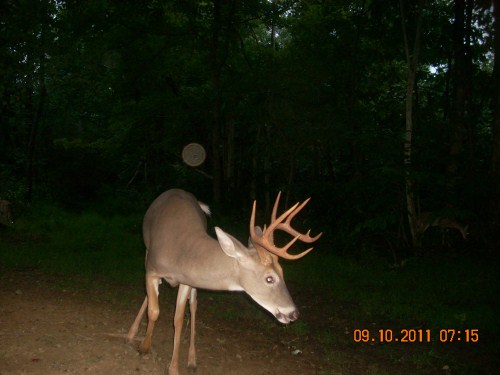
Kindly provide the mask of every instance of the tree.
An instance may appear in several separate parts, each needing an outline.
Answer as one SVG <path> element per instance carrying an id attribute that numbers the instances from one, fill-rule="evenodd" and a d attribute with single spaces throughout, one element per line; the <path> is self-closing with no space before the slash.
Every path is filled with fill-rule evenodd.
<path id="1" fill-rule="evenodd" d="M 493 1 L 494 19 L 494 24 L 493 28 L 494 32 L 494 59 L 493 80 L 495 89 L 494 90 L 492 101 L 493 110 L 492 129 L 492 159 L 491 164 L 492 182 L 492 190 L 493 194 L 492 199 L 492 214 L 493 218 L 497 223 L 500 222 L 500 138 L 500 6 L 498 1 Z"/>
<path id="2" fill-rule="evenodd" d="M 400 1 L 402 25 L 403 30 L 406 59 L 408 70 L 406 97 L 405 125 L 404 164 L 406 169 L 405 174 L 406 196 L 406 200 L 409 224 L 411 232 L 413 245 L 418 247 L 419 243 L 419 235 L 417 227 L 418 215 L 416 210 L 415 195 L 415 187 L 413 179 L 411 175 L 412 153 L 413 113 L 414 94 L 416 82 L 416 74 L 418 66 L 418 60 L 421 46 L 421 33 L 424 1 L 420 1 L 418 5 L 416 19 L 416 27 L 413 46 L 411 52 L 410 49 L 407 30 L 405 23 L 407 15 L 406 14 L 403 0 Z"/>

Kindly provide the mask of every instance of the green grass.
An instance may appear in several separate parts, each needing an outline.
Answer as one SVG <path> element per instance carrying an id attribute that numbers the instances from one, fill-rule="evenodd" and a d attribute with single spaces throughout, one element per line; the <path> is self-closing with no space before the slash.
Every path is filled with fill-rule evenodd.
<path id="1" fill-rule="evenodd" d="M 396 320 L 405 324 L 409 328 L 420 325 L 430 328 L 477 328 L 494 333 L 500 333 L 498 302 L 500 295 L 498 261 L 490 258 L 481 258 L 473 254 L 454 257 L 444 256 L 428 259 L 410 259 L 404 267 L 392 269 L 385 262 L 375 259 L 363 262 L 350 260 L 332 255 L 318 253 L 285 265 L 285 273 L 289 282 L 324 290 L 335 300 L 353 305 L 352 316 L 361 319 L 369 317 Z"/>
<path id="2" fill-rule="evenodd" d="M 58 274 L 74 274 L 84 278 L 103 277 L 113 281 L 129 282 L 133 280 L 143 280 L 143 270 L 144 248 L 141 237 L 141 220 L 140 216 L 103 217 L 97 213 L 91 212 L 80 214 L 68 212 L 55 207 L 42 205 L 34 208 L 24 216 L 16 220 L 16 224 L 2 229 L 0 245 L 0 261 L 4 266 L 17 267 L 32 267 L 47 273 Z"/>

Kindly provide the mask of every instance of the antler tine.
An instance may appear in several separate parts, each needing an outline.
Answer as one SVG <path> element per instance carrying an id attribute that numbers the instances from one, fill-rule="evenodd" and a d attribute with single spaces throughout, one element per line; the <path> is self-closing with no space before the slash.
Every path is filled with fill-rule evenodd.
<path id="1" fill-rule="evenodd" d="M 275 229 L 279 227 L 279 226 L 285 218 L 292 213 L 296 209 L 299 204 L 300 203 L 297 203 L 289 209 L 278 217 L 277 219 L 272 220 L 271 224 L 269 226 L 266 231 L 266 233 L 268 232 L 272 233 Z"/>
<path id="2" fill-rule="evenodd" d="M 260 247 L 275 255 L 286 259 L 293 260 L 301 258 L 314 249 L 312 247 L 301 253 L 295 255 L 287 253 L 288 249 L 298 240 L 310 243 L 315 241 L 323 234 L 321 233 L 314 237 L 310 237 L 310 229 L 305 235 L 292 228 L 290 222 L 297 214 L 308 202 L 311 199 L 309 198 L 301 204 L 297 203 L 277 218 L 276 218 L 281 192 L 279 192 L 272 211 L 270 227 L 265 228 L 262 236 L 258 236 L 255 232 L 255 223 L 256 201 L 254 201 L 250 223 L 250 231 L 252 242 L 256 245 L 258 245 L 257 250 Z M 294 238 L 286 245 L 280 248 L 274 244 L 273 233 L 276 229 L 282 230 L 294 236 Z"/>
<path id="3" fill-rule="evenodd" d="M 280 254 L 273 252 L 275 254 L 289 260 L 293 260 L 300 259 L 314 249 L 312 247 L 306 250 L 301 253 L 294 255 L 287 252 L 290 247 L 298 240 L 300 239 L 300 235 L 299 235 L 295 237 L 288 243 L 288 244 L 283 247 L 279 249 Z"/>
<path id="4" fill-rule="evenodd" d="M 250 222 L 250 233 L 252 238 L 254 237 L 255 233 L 255 218 L 256 204 L 256 200 L 254 200 L 253 204 L 251 217 Z"/>
<path id="5" fill-rule="evenodd" d="M 299 203 L 297 203 L 285 212 L 277 219 L 272 220 L 271 224 L 266 229 L 266 225 L 264 228 L 264 233 L 267 234 L 272 235 L 272 233 L 285 218 L 292 212 L 296 209 Z M 250 233 L 253 240 L 254 234 L 256 238 L 257 237 L 255 233 L 255 220 L 256 204 L 256 200 L 254 200 L 250 222 Z M 273 209 L 273 217 L 276 213 L 276 209 Z M 275 204 L 275 208 L 277 208 L 277 204 Z M 279 199 L 275 202 L 277 203 Z"/>
<path id="6" fill-rule="evenodd" d="M 311 230 L 309 229 L 306 234 L 301 233 L 294 229 L 291 225 L 291 221 L 303 208 L 310 201 L 311 197 L 310 197 L 303 202 L 286 218 L 285 223 L 279 223 L 277 228 L 282 230 L 294 236 L 299 236 L 302 242 L 310 243 L 314 242 L 322 236 L 322 232 L 315 236 L 316 237 L 311 237 L 310 234 Z"/>
<path id="7" fill-rule="evenodd" d="M 255 220 L 256 204 L 256 200 L 254 200 L 250 222 L 250 236 L 253 243 L 254 244 L 262 264 L 269 265 L 272 261 L 264 246 L 261 243 L 262 237 L 258 236 L 255 231 Z M 264 233 L 266 230 L 265 225 L 264 227 Z"/>
<path id="8" fill-rule="evenodd" d="M 279 191 L 274 205 L 273 208 L 271 218 L 271 222 L 274 222 L 276 219 L 277 210 L 279 203 L 279 202 L 281 195 L 281 191 Z"/>

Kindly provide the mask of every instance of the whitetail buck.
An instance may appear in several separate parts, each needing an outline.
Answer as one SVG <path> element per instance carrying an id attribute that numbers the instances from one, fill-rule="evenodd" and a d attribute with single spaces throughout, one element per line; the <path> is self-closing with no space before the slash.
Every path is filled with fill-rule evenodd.
<path id="1" fill-rule="evenodd" d="M 453 219 L 447 217 L 443 217 L 435 213 L 431 212 L 422 212 L 418 218 L 417 223 L 418 232 L 421 236 L 430 226 L 438 227 L 444 230 L 448 228 L 458 230 L 461 234 L 465 241 L 468 236 L 468 226 L 464 226 L 459 222 Z"/>
<path id="2" fill-rule="evenodd" d="M 12 212 L 11 204 L 10 202 L 6 200 L 0 199 L 0 220 L 3 218 L 7 221 L 12 224 L 14 223 L 14 218 Z"/>
<path id="3" fill-rule="evenodd" d="M 299 318 L 299 312 L 286 287 L 282 270 L 278 262 L 278 257 L 294 260 L 302 257 L 312 250 L 311 248 L 297 255 L 287 253 L 288 249 L 298 240 L 309 243 L 316 241 L 322 234 L 311 238 L 309 230 L 305 235 L 293 229 L 290 223 L 293 218 L 307 203 L 309 199 L 301 204 L 297 203 L 283 214 L 276 218 L 280 195 L 279 193 L 273 209 L 271 224 L 263 230 L 254 226 L 256 206 L 254 202 L 250 223 L 250 240 L 247 248 L 235 238 L 216 227 L 217 240 L 207 234 L 207 222 L 204 213 L 209 214 L 208 206 L 198 202 L 192 194 L 178 189 L 172 189 L 159 196 L 151 205 L 145 215 L 143 225 L 143 234 L 146 247 L 146 297 L 139 312 L 128 333 L 127 339 L 130 343 L 137 333 L 146 308 L 148 312 L 148 323 L 145 337 L 139 348 L 140 352 L 145 353 L 150 351 L 154 325 L 159 315 L 158 293 L 160 284 L 163 278 L 173 287 L 179 286 L 174 317 L 174 341 L 172 358 L 169 368 L 169 375 L 179 375 L 178 362 L 181 333 L 186 303 L 190 301 L 191 326 L 188 359 L 188 368 L 196 369 L 195 336 L 195 321 L 197 305 L 197 289 L 236 291 L 245 291 L 260 305 L 276 317 L 282 323 L 287 324 Z M 296 237 L 285 246 L 280 248 L 274 244 L 273 233 L 277 229 Z"/>

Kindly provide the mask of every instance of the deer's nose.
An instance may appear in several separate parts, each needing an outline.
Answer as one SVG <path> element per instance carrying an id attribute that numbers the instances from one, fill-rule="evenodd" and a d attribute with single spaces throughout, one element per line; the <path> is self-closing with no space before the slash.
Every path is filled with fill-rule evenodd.
<path id="1" fill-rule="evenodd" d="M 293 311 L 289 314 L 289 317 L 290 321 L 294 321 L 298 319 L 300 315 L 299 310 L 297 309 Z"/>
<path id="2" fill-rule="evenodd" d="M 288 324 L 293 321 L 297 320 L 299 316 L 300 315 L 298 310 L 296 309 L 295 309 L 288 313 L 283 313 L 279 311 L 275 315 L 278 320 L 282 323 L 284 324 Z"/>

